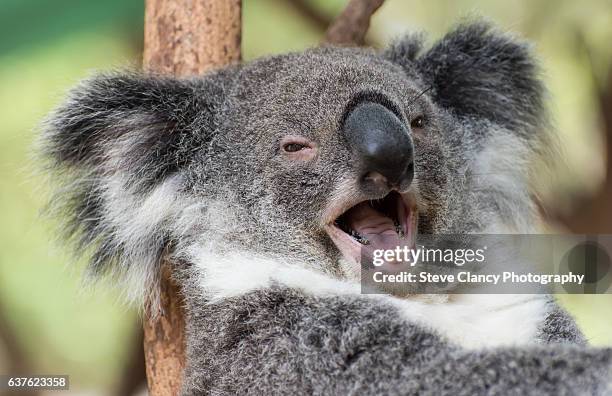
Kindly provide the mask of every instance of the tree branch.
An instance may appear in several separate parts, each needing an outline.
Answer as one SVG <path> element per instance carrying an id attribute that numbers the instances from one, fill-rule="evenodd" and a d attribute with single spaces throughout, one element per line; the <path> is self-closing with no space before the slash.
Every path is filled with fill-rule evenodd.
<path id="1" fill-rule="evenodd" d="M 178 76 L 188 76 L 201 74 L 213 68 L 240 61 L 241 23 L 241 0 L 146 0 L 145 21 L 145 46 L 143 58 L 143 66 L 146 70 Z M 160 314 L 149 315 L 144 322 L 144 347 L 146 363 L 147 380 L 150 394 L 155 396 L 180 394 L 183 372 L 185 365 L 185 321 L 184 302 L 179 285 L 173 278 L 173 266 L 167 259 L 163 259 L 161 266 Z"/>
<path id="2" fill-rule="evenodd" d="M 364 45 L 366 34 L 369 28 L 371 16 L 381 7 L 385 0 L 351 0 L 343 12 L 337 17 L 327 30 L 326 34 L 325 43 L 331 44 L 348 46 L 355 45 L 359 46 Z"/>
<path id="3" fill-rule="evenodd" d="M 143 324 L 144 332 L 144 340 L 143 344 L 146 366 L 147 381 L 150 395 L 154 396 L 179 395 L 182 383 L 182 377 L 185 366 L 185 317 L 183 297 L 179 286 L 172 277 L 172 264 L 165 258 L 162 263 L 159 299 L 160 313 L 148 312 Z"/>

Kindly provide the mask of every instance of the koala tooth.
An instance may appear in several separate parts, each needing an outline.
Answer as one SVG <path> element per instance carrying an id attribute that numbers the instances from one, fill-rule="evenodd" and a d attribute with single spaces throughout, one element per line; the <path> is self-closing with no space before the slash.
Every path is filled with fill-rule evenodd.
<path id="1" fill-rule="evenodd" d="M 404 238 L 405 236 L 404 230 L 402 228 L 399 222 L 396 221 L 395 224 L 395 228 L 397 233 L 400 238 Z"/>
<path id="2" fill-rule="evenodd" d="M 362 236 L 356 231 L 351 229 L 350 231 L 350 235 L 356 240 L 360 243 L 364 245 L 368 245 L 370 242 L 368 239 Z"/>
<path id="3" fill-rule="evenodd" d="M 371 242 L 366 238 L 361 236 L 360 235 L 357 239 L 358 242 L 364 245 L 367 245 Z"/>

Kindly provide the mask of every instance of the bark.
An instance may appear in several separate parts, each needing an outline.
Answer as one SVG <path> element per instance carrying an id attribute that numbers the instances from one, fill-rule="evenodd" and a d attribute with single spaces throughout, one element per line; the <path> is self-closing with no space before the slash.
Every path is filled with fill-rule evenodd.
<path id="1" fill-rule="evenodd" d="M 371 17 L 374 13 L 384 2 L 384 0 L 350 0 L 343 12 L 337 17 L 327 30 L 326 34 L 325 43 L 331 44 L 348 46 L 355 45 L 362 46 L 365 42 L 365 37 L 369 27 Z"/>
<path id="2" fill-rule="evenodd" d="M 240 61 L 241 23 L 241 0 L 147 0 L 145 15 L 145 39 L 144 64 L 146 69 L 181 76 L 199 74 L 213 68 Z"/>
<path id="3" fill-rule="evenodd" d="M 184 77 L 203 73 L 211 69 L 240 61 L 241 21 L 241 0 L 146 0 L 145 23 L 145 46 L 143 58 L 143 66 L 146 71 Z M 150 311 L 144 322 L 144 344 L 147 378 L 150 394 L 154 396 L 179 394 L 185 362 L 185 339 L 184 330 L 185 320 L 184 303 L 179 285 L 172 279 L 172 263 L 162 260 L 161 271 L 160 309 L 158 316 Z"/>
<path id="4" fill-rule="evenodd" d="M 161 312 L 155 314 L 150 311 L 144 321 L 144 346 L 147 380 L 150 395 L 154 396 L 179 395 L 185 363 L 185 316 L 184 303 L 179 286 L 172 277 L 172 264 L 165 259 L 162 265 L 159 302 Z"/>

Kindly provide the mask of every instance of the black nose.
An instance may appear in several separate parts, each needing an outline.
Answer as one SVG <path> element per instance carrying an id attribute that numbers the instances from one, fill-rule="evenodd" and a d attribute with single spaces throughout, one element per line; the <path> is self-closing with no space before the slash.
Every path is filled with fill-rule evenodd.
<path id="1" fill-rule="evenodd" d="M 357 156 L 360 162 L 361 182 L 368 190 L 374 189 L 377 191 L 395 188 L 404 192 L 412 182 L 414 174 L 414 166 L 413 162 L 414 148 L 408 129 L 400 119 L 388 108 L 378 103 L 370 102 L 364 102 L 351 110 L 346 119 L 343 128 L 345 134 L 353 151 Z"/>

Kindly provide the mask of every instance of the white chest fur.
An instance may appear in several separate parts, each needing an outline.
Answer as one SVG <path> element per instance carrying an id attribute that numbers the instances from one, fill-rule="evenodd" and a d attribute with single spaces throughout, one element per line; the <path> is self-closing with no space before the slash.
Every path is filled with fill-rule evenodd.
<path id="1" fill-rule="evenodd" d="M 315 296 L 344 295 L 353 295 L 357 298 L 369 298 L 381 301 L 381 309 L 388 309 L 388 304 L 395 306 L 406 320 L 433 330 L 452 343 L 468 348 L 483 348 L 526 344 L 534 342 L 537 331 L 546 313 L 548 298 L 544 295 L 438 295 L 420 296 L 408 299 L 401 299 L 385 295 L 361 295 L 359 283 L 333 279 L 318 272 L 298 266 L 291 266 L 272 260 L 236 254 L 222 257 L 196 254 L 192 258 L 202 270 L 201 287 L 213 302 L 247 293 L 255 290 L 277 285 L 298 289 L 307 294 Z"/>
<path id="2" fill-rule="evenodd" d="M 396 301 L 397 305 L 407 319 L 433 329 L 453 343 L 469 348 L 480 348 L 526 344 L 534 342 L 536 335 L 548 308 L 548 298 L 543 295 L 499 295 L 479 294 L 472 295 L 435 296 L 427 299 L 421 298 L 417 301 Z"/>

